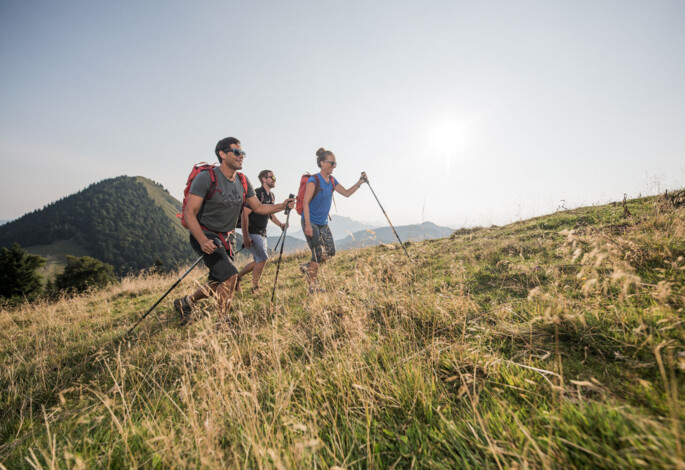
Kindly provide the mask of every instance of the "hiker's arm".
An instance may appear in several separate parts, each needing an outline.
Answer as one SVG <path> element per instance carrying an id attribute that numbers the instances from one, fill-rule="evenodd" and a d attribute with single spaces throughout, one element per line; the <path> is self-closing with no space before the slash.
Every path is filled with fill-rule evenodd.
<path id="1" fill-rule="evenodd" d="M 263 215 L 270 215 L 277 212 L 283 211 L 287 207 L 292 208 L 294 204 L 295 198 L 288 198 L 283 202 L 279 204 L 262 204 L 256 196 L 251 197 L 247 198 L 246 202 L 253 211 L 258 214 Z"/>
<path id="2" fill-rule="evenodd" d="M 244 207 L 242 211 L 241 218 L 241 224 L 243 239 L 243 245 L 248 249 L 252 243 L 248 230 L 249 226 L 249 214 L 253 211 L 248 207 Z"/>
<path id="3" fill-rule="evenodd" d="M 285 228 L 287 228 L 285 224 L 280 222 L 280 220 L 275 216 L 277 215 L 273 214 L 270 216 L 270 220 L 280 228 L 283 230 Z"/>
<path id="4" fill-rule="evenodd" d="M 313 231 L 311 225 L 310 216 L 309 205 L 313 197 L 315 189 L 315 182 L 308 182 L 306 186 L 305 191 L 303 198 L 303 214 L 305 225 L 304 234 L 310 237 L 313 236 Z"/>
<path id="5" fill-rule="evenodd" d="M 357 191 L 366 180 L 366 175 L 363 171 L 360 178 L 353 186 L 348 189 L 344 188 L 339 182 L 335 187 L 335 191 L 344 196 L 345 197 L 349 197 Z"/>
<path id="6" fill-rule="evenodd" d="M 203 202 L 203 198 L 193 194 L 189 194 L 186 206 L 183 215 L 185 221 L 191 233 L 199 243 L 203 252 L 209 254 L 213 253 L 217 247 L 203 232 L 198 221 L 197 217 Z"/>

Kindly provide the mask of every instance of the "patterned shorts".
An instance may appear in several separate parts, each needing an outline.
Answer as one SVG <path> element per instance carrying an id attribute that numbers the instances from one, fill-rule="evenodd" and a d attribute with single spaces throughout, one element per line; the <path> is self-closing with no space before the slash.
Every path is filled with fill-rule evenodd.
<path id="1" fill-rule="evenodd" d="M 324 262 L 325 260 L 334 256 L 336 252 L 334 240 L 328 224 L 322 225 L 311 223 L 313 233 L 311 237 L 305 235 L 309 247 L 312 253 L 312 257 L 311 260 L 320 263 Z M 305 228 L 304 218 L 301 218 L 301 224 L 304 232 L 304 226 Z"/>

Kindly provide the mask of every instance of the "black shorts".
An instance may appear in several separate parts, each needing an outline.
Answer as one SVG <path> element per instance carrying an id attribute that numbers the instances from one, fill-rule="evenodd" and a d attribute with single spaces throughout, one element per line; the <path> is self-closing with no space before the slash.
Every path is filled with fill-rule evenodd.
<path id="1" fill-rule="evenodd" d="M 221 283 L 225 281 L 234 275 L 238 274 L 239 271 L 228 254 L 223 244 L 219 247 L 210 255 L 203 252 L 198 242 L 194 236 L 190 235 L 190 243 L 195 252 L 203 256 L 203 260 L 205 264 L 209 269 L 209 281 Z M 220 239 L 216 233 L 204 231 L 205 235 L 210 239 Z"/>

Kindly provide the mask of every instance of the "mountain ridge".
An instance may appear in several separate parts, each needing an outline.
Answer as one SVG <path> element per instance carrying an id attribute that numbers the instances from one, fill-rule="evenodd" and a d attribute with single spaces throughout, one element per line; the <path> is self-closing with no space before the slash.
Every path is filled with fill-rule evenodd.
<path id="1" fill-rule="evenodd" d="M 52 262 L 64 262 L 67 254 L 80 255 L 84 253 L 114 266 L 117 272 L 122 275 L 148 268 L 159 262 L 168 267 L 174 267 L 190 261 L 194 254 L 187 241 L 188 234 L 174 215 L 181 210 L 181 204 L 168 193 L 161 185 L 141 176 L 121 176 L 97 182 L 78 192 L 64 197 L 0 227 L 0 246 L 9 246 L 16 242 L 29 251 L 34 247 L 44 255 L 51 256 L 51 246 L 59 245 L 58 256 Z"/>

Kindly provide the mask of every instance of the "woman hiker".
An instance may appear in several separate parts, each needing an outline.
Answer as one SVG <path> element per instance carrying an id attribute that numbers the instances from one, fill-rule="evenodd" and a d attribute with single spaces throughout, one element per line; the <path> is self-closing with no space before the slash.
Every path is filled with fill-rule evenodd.
<path id="1" fill-rule="evenodd" d="M 365 172 L 361 173 L 360 179 L 351 187 L 347 189 L 332 176 L 333 171 L 337 164 L 335 155 L 329 150 L 321 148 L 316 152 L 318 166 L 321 170 L 318 174 L 312 175 L 307 181 L 303 199 L 303 208 L 301 222 L 308 245 L 312 253 L 312 257 L 309 262 L 301 265 L 302 272 L 307 274 L 308 286 L 309 293 L 324 292 L 324 289 L 318 286 L 317 279 L 319 264 L 323 263 L 329 258 L 335 255 L 335 246 L 333 237 L 328 224 L 330 209 L 334 190 L 345 197 L 353 195 L 367 179 Z"/>

